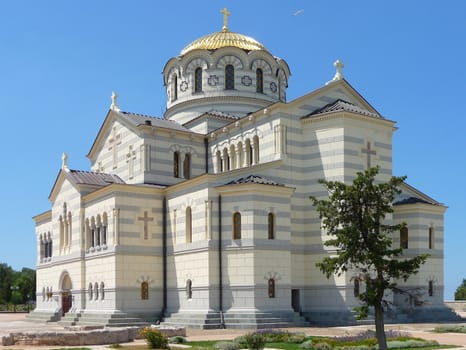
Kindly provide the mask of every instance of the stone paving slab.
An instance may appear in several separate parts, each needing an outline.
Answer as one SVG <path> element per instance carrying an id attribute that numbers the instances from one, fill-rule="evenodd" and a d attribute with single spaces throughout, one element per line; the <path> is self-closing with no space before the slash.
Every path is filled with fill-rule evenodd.
<path id="1" fill-rule="evenodd" d="M 466 350 L 466 334 L 446 333 L 434 333 L 428 332 L 440 324 L 399 324 L 393 325 L 386 325 L 386 330 L 390 329 L 409 333 L 413 336 L 420 337 L 426 339 L 437 340 L 439 343 L 460 346 L 457 350 L 463 349 Z M 0 313 L 0 336 L 7 335 L 12 332 L 40 332 L 63 331 L 65 328 L 53 323 L 38 323 L 25 321 L 25 314 L 4 314 Z M 204 340 L 228 340 L 251 331 L 246 329 L 231 329 L 209 330 L 187 329 L 187 337 L 189 341 Z M 366 329 L 373 329 L 373 326 L 351 326 L 349 327 L 315 327 L 293 328 L 286 328 L 291 332 L 302 332 L 309 335 L 334 336 L 356 334 Z M 0 350 L 13 350 L 22 349 L 26 350 L 39 349 L 44 350 L 57 348 L 57 346 L 29 346 L 25 345 L 3 346 L 0 345 Z M 94 350 L 109 349 L 107 345 L 84 346 Z M 139 339 L 131 344 L 145 344 L 144 340 Z M 466 326 L 466 322 L 460 324 Z"/>

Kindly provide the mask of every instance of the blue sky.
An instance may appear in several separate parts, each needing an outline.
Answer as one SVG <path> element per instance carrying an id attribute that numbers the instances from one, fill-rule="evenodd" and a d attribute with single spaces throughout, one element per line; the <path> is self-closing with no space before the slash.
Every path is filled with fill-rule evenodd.
<path id="1" fill-rule="evenodd" d="M 288 101 L 320 87 L 334 76 L 333 62 L 338 58 L 343 61 L 345 78 L 385 117 L 397 121 L 398 130 L 394 136 L 393 159 L 394 175 L 407 175 L 409 183 L 448 206 L 445 224 L 445 298 L 451 299 L 456 288 L 466 276 L 465 191 L 466 151 L 466 113 L 461 101 L 466 100 L 466 1 L 424 1 L 270 0 L 264 1 L 226 0 L 170 1 L 54 1 L 16 0 L 0 2 L 0 113 L 2 125 L 0 183 L 2 196 L 0 201 L 1 227 L 0 262 L 6 262 L 14 268 L 35 267 L 36 245 L 32 217 L 49 209 L 48 196 L 60 167 L 62 151 L 68 152 L 70 168 L 89 170 L 88 152 L 108 110 L 112 90 L 119 93 L 118 103 L 123 110 L 161 116 L 165 108 L 165 95 L 161 72 L 166 61 L 195 39 L 221 29 L 222 21 L 221 9 L 226 5 L 231 13 L 229 24 L 230 30 L 251 36 L 265 45 L 273 54 L 287 60 L 292 72 L 287 94 Z"/>

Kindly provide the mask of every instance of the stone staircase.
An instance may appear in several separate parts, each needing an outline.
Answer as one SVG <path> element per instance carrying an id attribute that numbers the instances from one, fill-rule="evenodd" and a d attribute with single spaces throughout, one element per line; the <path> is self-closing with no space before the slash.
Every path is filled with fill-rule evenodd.
<path id="1" fill-rule="evenodd" d="M 309 323 L 301 316 L 298 313 L 285 311 L 287 312 L 230 312 L 222 314 L 219 312 L 209 312 L 205 313 L 199 312 L 182 312 L 171 314 L 165 318 L 161 325 L 166 326 L 206 329 L 232 328 L 241 329 L 257 329 L 278 328 L 301 327 L 309 326 Z M 222 323 L 223 316 L 223 325 Z"/>
<path id="2" fill-rule="evenodd" d="M 80 326 L 93 326 L 116 327 L 131 327 L 129 326 L 143 327 L 149 325 L 151 322 L 139 317 L 134 317 L 129 315 L 125 313 L 89 313 L 85 312 L 79 317 L 79 322 L 75 323 Z"/>
<path id="3" fill-rule="evenodd" d="M 55 322 L 59 321 L 61 317 L 61 312 L 43 311 L 39 310 L 35 310 L 26 315 L 26 316 L 25 320 L 31 322 L 43 323 L 50 322 Z"/>
<path id="4" fill-rule="evenodd" d="M 78 323 L 81 316 L 81 313 L 71 313 L 71 312 L 64 315 L 58 322 L 58 324 L 64 327 L 74 326 Z"/>

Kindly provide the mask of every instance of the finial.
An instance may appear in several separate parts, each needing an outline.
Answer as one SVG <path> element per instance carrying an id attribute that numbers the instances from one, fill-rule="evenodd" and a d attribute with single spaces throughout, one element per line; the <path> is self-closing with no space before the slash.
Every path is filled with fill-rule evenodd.
<path id="1" fill-rule="evenodd" d="M 338 59 L 333 64 L 336 69 L 336 72 L 334 77 L 332 80 L 334 81 L 343 79 L 342 69 L 344 68 L 344 64 Z"/>
<path id="2" fill-rule="evenodd" d="M 112 92 L 111 98 L 112 102 L 110 108 L 110 109 L 116 111 L 120 111 L 120 109 L 117 104 L 117 98 L 118 96 L 116 92 Z"/>
<path id="3" fill-rule="evenodd" d="M 230 12 L 228 11 L 226 7 L 222 9 L 224 10 L 219 11 L 223 14 L 223 24 L 222 31 L 224 32 L 228 32 L 228 16 L 230 16 Z"/>
<path id="4" fill-rule="evenodd" d="M 68 157 L 67 153 L 63 152 L 61 159 L 62 159 L 62 165 L 61 169 L 67 171 L 69 170 L 68 167 L 67 163 Z"/>

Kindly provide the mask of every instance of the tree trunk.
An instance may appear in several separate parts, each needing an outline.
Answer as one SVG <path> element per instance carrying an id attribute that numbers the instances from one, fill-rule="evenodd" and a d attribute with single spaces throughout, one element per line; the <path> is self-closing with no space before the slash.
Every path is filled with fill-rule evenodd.
<path id="1" fill-rule="evenodd" d="M 374 306 L 375 315 L 376 337 L 378 342 L 379 350 L 386 350 L 388 349 L 387 344 L 386 337 L 384 329 L 384 311 L 382 305 L 378 305 Z"/>

